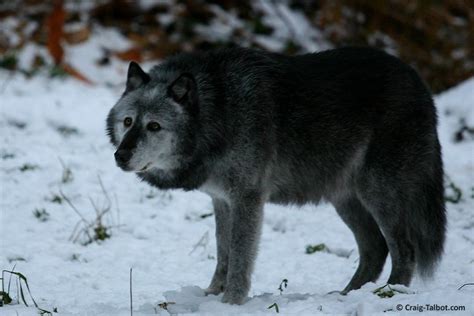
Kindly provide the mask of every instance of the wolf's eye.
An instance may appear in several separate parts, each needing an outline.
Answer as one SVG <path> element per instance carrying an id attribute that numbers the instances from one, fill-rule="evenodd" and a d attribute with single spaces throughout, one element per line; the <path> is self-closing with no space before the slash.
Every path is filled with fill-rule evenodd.
<path id="1" fill-rule="evenodd" d="M 123 120 L 125 121 L 123 122 L 125 127 L 130 127 L 132 124 L 132 119 L 131 117 L 127 117 Z"/>
<path id="2" fill-rule="evenodd" d="M 160 124 L 156 122 L 151 122 L 147 124 L 147 129 L 150 131 L 159 131 L 161 128 Z"/>

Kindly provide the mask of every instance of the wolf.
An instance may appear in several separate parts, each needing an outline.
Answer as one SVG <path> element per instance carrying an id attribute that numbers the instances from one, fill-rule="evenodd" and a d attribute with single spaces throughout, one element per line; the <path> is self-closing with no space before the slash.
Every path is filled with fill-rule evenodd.
<path id="1" fill-rule="evenodd" d="M 446 220 L 443 192 L 443 169 L 440 145 L 437 134 L 437 114 L 430 92 L 415 70 L 397 58 L 378 50 L 361 47 L 349 47 L 296 56 L 290 56 L 253 49 L 236 47 L 198 52 L 181 53 L 170 57 L 146 73 L 135 61 L 129 64 L 125 91 L 106 119 L 108 137 L 116 148 L 115 161 L 123 171 L 135 172 L 139 178 L 160 189 L 200 190 L 212 198 L 216 222 L 217 258 L 216 269 L 206 293 L 217 295 L 223 292 L 222 301 L 233 304 L 245 303 L 251 284 L 251 275 L 257 253 L 265 202 L 300 205 L 328 200 L 354 235 L 360 258 L 357 270 L 341 294 L 345 294 L 379 278 L 389 252 L 393 266 L 387 283 L 408 285 L 417 270 L 423 276 L 431 276 L 443 252 Z"/>

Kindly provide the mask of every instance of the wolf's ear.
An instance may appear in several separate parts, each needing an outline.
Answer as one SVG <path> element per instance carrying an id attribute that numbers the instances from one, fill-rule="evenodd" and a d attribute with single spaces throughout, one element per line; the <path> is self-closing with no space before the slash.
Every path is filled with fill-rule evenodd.
<path id="1" fill-rule="evenodd" d="M 142 70 L 142 69 L 136 62 L 132 61 L 129 65 L 127 78 L 126 89 L 125 93 L 132 91 L 136 89 L 142 85 L 148 83 L 151 79 L 149 75 Z"/>
<path id="2" fill-rule="evenodd" d="M 197 104 L 198 99 L 197 94 L 197 87 L 196 82 L 194 78 L 191 74 L 187 73 L 182 73 L 177 79 L 172 82 L 168 88 L 168 95 L 176 102 L 183 106 L 187 106 L 189 107 Z"/>

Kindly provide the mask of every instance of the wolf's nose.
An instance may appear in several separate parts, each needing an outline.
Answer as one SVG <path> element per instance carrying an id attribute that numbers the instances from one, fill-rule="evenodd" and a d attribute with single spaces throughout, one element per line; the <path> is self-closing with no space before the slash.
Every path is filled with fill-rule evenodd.
<path id="1" fill-rule="evenodd" d="M 119 164 L 124 164 L 128 162 L 132 156 L 132 152 L 128 150 L 122 149 L 120 149 L 116 151 L 114 155 L 116 160 Z"/>

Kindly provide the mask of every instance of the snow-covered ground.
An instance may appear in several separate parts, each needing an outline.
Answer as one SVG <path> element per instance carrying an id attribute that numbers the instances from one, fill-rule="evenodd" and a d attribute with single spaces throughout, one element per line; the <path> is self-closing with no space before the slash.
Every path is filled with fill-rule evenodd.
<path id="1" fill-rule="evenodd" d="M 461 285 L 474 282 L 474 142 L 472 138 L 456 143 L 453 138 L 461 117 L 467 118 L 468 125 L 474 126 L 474 78 L 436 97 L 440 120 L 439 128 L 447 176 L 464 192 L 458 204 L 448 203 L 448 233 L 445 254 L 433 281 L 426 283 L 416 277 L 411 287 L 389 298 L 382 298 L 372 293 L 376 288 L 384 285 L 390 270 L 390 260 L 377 284 L 369 284 L 344 296 L 330 292 L 344 288 L 357 267 L 358 255 L 353 236 L 330 205 L 308 206 L 302 208 L 267 205 L 259 254 L 253 278 L 250 300 L 242 306 L 232 306 L 220 303 L 220 297 L 203 295 L 202 289 L 208 285 L 216 263 L 213 216 L 205 216 L 212 211 L 210 198 L 201 193 L 176 191 L 160 192 L 139 181 L 134 175 L 125 173 L 115 166 L 113 150 L 105 134 L 105 118 L 110 108 L 119 97 L 125 76 L 126 64 L 115 63 L 104 70 L 81 67 L 97 85 L 89 86 L 73 79 L 50 79 L 42 75 L 27 80 L 23 76 L 0 72 L 0 190 L 0 269 L 13 269 L 26 275 L 33 296 L 41 308 L 65 315 L 126 315 L 130 313 L 129 298 L 129 269 L 133 267 L 133 315 L 146 314 L 191 313 L 224 315 L 233 314 L 274 314 L 277 310 L 268 307 L 275 303 L 282 314 L 374 314 L 397 313 L 397 304 L 401 304 L 405 313 L 417 313 L 404 309 L 408 306 L 427 308 L 425 304 L 465 306 L 465 312 L 436 312 L 436 314 L 474 314 L 474 286 L 468 285 L 458 291 Z M 95 221 L 97 210 L 111 206 L 102 219 L 112 236 L 102 242 L 84 246 L 85 236 L 81 235 L 81 218 L 63 198 L 61 191 L 86 221 Z M 0 307 L 0 315 L 37 315 L 26 291 L 29 307 L 19 304 Z M 75 60 L 96 58 L 86 46 L 68 52 L 73 65 Z M 323 243 L 331 250 L 305 254 L 306 246 Z M 289 280 L 281 295 L 278 288 L 283 279 Z M 16 284 L 12 281 L 10 295 L 16 300 Z M 156 304 L 168 302 L 167 311 Z M 70 236 L 79 238 L 74 244 Z"/>

